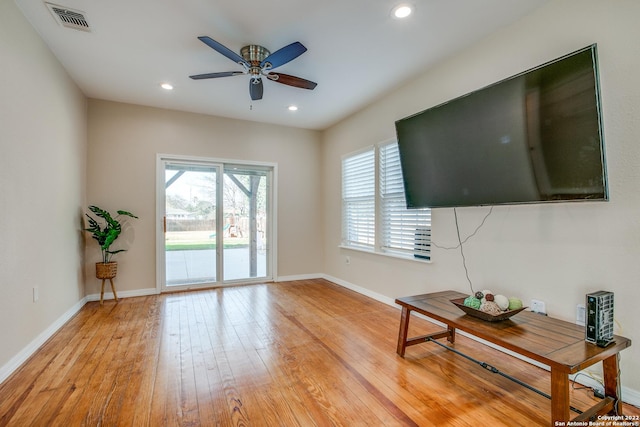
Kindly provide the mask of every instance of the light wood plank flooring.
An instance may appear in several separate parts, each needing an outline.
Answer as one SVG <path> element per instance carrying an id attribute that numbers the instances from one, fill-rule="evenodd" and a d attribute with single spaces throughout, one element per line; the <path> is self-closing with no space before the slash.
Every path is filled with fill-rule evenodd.
<path id="1" fill-rule="evenodd" d="M 102 308 L 97 302 L 90 302 L 14 374 L 0 386 L 0 426 L 423 426 L 518 426 L 549 425 L 549 400 L 432 343 L 409 347 L 405 360 L 395 354 L 400 311 L 321 279 L 299 281 L 234 287 L 124 299 L 117 303 L 107 300 Z M 549 373 L 459 335 L 455 347 L 549 394 Z M 572 390 L 572 404 L 578 408 L 590 406 L 595 398 L 588 390 Z M 433 324 L 418 319 L 411 322 L 411 336 L 438 330 Z M 624 405 L 627 414 L 640 414 L 639 409 Z"/>

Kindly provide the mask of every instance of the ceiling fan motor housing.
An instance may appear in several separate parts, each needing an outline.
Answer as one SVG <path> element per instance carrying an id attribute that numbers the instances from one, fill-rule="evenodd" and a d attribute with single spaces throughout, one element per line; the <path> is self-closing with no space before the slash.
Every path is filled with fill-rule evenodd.
<path id="1" fill-rule="evenodd" d="M 245 60 L 253 65 L 255 63 L 259 64 L 267 57 L 270 55 L 270 51 L 263 47 L 258 45 L 250 45 L 244 46 L 241 50 L 241 55 Z"/>
<path id="2" fill-rule="evenodd" d="M 260 76 L 262 71 L 260 64 L 270 55 L 270 51 L 262 46 L 256 45 L 250 45 L 244 46 L 241 50 L 241 55 L 250 65 L 249 69 L 249 73 L 252 77 L 256 78 Z"/>

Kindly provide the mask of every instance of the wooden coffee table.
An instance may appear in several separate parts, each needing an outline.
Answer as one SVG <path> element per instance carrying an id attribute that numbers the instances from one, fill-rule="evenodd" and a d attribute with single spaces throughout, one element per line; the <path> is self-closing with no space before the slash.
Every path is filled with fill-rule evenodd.
<path id="1" fill-rule="evenodd" d="M 426 342 L 431 339 L 447 338 L 449 342 L 454 343 L 457 329 L 551 367 L 551 424 L 570 421 L 569 375 L 574 374 L 598 362 L 603 362 L 603 373 L 605 398 L 593 407 L 574 418 L 573 421 L 587 420 L 598 414 L 615 413 L 622 416 L 622 406 L 619 400 L 620 388 L 619 352 L 631 345 L 631 339 L 614 335 L 614 342 L 605 348 L 586 342 L 584 328 L 575 324 L 527 311 L 521 312 L 509 319 L 498 322 L 489 322 L 467 315 L 449 301 L 453 299 L 466 297 L 468 295 L 455 291 L 445 291 L 399 298 L 394 301 L 402 307 L 397 349 L 397 354 L 404 358 L 406 347 Z M 447 329 L 440 332 L 414 337 L 407 337 L 411 311 L 416 312 L 445 324 Z"/>

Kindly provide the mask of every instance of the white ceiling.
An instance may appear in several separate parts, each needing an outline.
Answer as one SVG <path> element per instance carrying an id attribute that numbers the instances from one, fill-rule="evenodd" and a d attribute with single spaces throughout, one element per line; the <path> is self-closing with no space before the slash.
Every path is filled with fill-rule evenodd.
<path id="1" fill-rule="evenodd" d="M 392 18 L 390 12 L 400 0 L 56 0 L 57 5 L 84 12 L 91 29 L 89 33 L 60 26 L 42 0 L 14 0 L 87 97 L 312 129 L 324 129 L 351 114 L 446 57 L 525 15 L 550 0 L 412 0 L 416 10 L 406 21 Z M 236 52 L 247 44 L 260 44 L 272 52 L 297 40 L 307 47 L 307 52 L 276 70 L 317 82 L 315 91 L 300 89 L 264 80 L 264 99 L 252 102 L 249 95 L 247 75 L 195 81 L 187 76 L 201 73 L 242 70 L 239 66 L 198 40 L 200 35 L 207 35 Z M 160 89 L 161 82 L 170 82 L 176 88 L 170 92 Z M 299 111 L 291 112 L 286 109 L 289 104 L 299 105 Z"/>

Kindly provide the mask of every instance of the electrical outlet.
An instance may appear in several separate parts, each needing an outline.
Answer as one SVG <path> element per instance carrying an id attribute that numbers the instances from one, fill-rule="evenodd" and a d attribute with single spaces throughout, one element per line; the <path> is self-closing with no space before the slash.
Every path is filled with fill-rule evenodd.
<path id="1" fill-rule="evenodd" d="M 37 302 L 39 298 L 39 290 L 37 286 L 35 287 L 33 287 L 33 302 Z"/>
<path id="2" fill-rule="evenodd" d="M 581 304 L 578 304 L 576 310 L 576 324 L 580 325 L 581 326 L 585 326 L 586 318 L 586 312 L 585 305 Z"/>
<path id="3" fill-rule="evenodd" d="M 530 307 L 532 312 L 538 313 L 541 314 L 546 314 L 546 304 L 542 301 L 533 299 L 532 298 Z"/>

